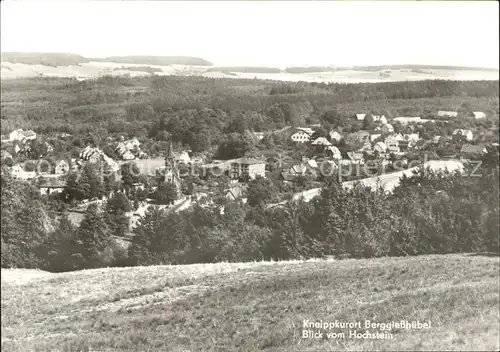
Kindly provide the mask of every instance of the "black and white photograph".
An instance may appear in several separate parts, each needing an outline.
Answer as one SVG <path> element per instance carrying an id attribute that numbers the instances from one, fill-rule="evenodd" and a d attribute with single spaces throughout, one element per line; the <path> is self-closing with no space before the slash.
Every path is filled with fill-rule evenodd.
<path id="1" fill-rule="evenodd" d="M 279 1 L 203 1 L 1 0 L 1 350 L 7 352 L 206 352 L 447 351 L 500 351 L 499 1 Z"/>

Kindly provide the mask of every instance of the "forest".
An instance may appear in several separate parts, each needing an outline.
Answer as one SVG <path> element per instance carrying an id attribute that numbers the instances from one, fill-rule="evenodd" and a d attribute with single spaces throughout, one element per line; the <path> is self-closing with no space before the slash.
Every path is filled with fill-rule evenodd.
<path id="1" fill-rule="evenodd" d="M 351 118 L 356 113 L 384 114 L 388 118 L 399 116 L 419 116 L 423 118 L 436 118 L 438 110 L 458 111 L 459 116 L 446 125 L 440 124 L 436 133 L 449 136 L 455 128 L 487 129 L 498 125 L 499 107 L 499 81 L 429 81 L 364 84 L 286 83 L 273 81 L 164 76 L 134 78 L 106 76 L 95 80 L 83 81 L 59 78 L 39 78 L 2 81 L 1 127 L 3 136 L 18 128 L 30 129 L 47 137 L 55 137 L 64 132 L 72 135 L 60 150 L 80 148 L 89 143 L 101 145 L 110 137 L 136 137 L 148 144 L 151 154 L 163 148 L 162 142 L 171 137 L 179 146 L 198 152 L 214 149 L 236 136 L 242 139 L 244 131 L 271 131 L 288 126 L 303 126 L 320 123 L 325 128 L 342 127 L 345 132 L 358 131 L 362 126 Z M 489 118 L 475 121 L 470 115 L 470 111 L 484 111 Z M 57 139 L 56 144 L 64 143 Z"/>
<path id="2" fill-rule="evenodd" d="M 265 204 L 275 201 L 281 186 L 273 177 L 249 181 L 247 193 L 248 202 L 228 201 L 219 192 L 212 203 L 200 200 L 187 210 L 178 213 L 151 207 L 141 219 L 128 241 L 122 239 L 128 236 L 128 219 L 124 214 L 134 208 L 137 196 L 128 191 L 115 193 L 103 203 L 101 210 L 92 205 L 86 209 L 83 220 L 77 227 L 68 219 L 67 208 L 40 194 L 35 185 L 12 178 L 2 162 L 1 191 L 2 210 L 1 243 L 2 267 L 22 267 L 61 271 L 110 266 L 192 263 L 226 261 L 278 260 L 328 256 L 357 258 L 463 252 L 498 252 L 499 225 L 498 212 L 498 149 L 492 149 L 481 160 L 481 167 L 476 176 L 456 174 L 444 176 L 423 169 L 412 178 L 404 178 L 392 194 L 360 188 L 348 191 L 341 187 L 334 175 L 323 178 L 321 195 L 309 203 L 287 201 L 284 206 L 269 208 Z M 251 151 L 254 147 L 278 151 L 290 144 L 276 136 L 266 138 L 257 146 L 251 141 L 247 131 L 270 131 L 287 126 L 300 126 L 321 123 L 320 133 L 339 127 L 350 133 L 365 127 L 352 117 L 357 113 L 383 114 L 388 117 L 403 116 L 435 117 L 438 110 L 458 110 L 459 116 L 448 123 L 440 122 L 423 127 L 422 133 L 448 135 L 456 128 L 493 129 L 498 136 L 499 104 L 499 81 L 432 81 L 362 84 L 285 83 L 272 81 L 217 79 L 194 77 L 151 77 L 133 78 L 109 77 L 80 82 L 73 79 L 41 78 L 2 82 L 2 135 L 16 128 L 32 129 L 39 134 L 53 137 L 60 153 L 76 153 L 88 143 L 99 145 L 111 136 L 137 137 L 151 149 L 159 152 L 169 137 L 178 145 L 199 153 L 211 150 L 228 159 Z M 65 195 L 78 199 L 98 197 L 117 189 L 114 179 L 103 179 L 98 171 L 85 167 L 80 184 L 68 180 Z M 171 201 L 172 188 L 157 193 L 157 199 Z M 488 117 L 478 121 L 468 115 L 472 111 L 484 111 Z M 68 139 L 57 138 L 60 133 L 72 134 Z M 136 180 L 126 178 L 120 182 L 133 184 Z"/>

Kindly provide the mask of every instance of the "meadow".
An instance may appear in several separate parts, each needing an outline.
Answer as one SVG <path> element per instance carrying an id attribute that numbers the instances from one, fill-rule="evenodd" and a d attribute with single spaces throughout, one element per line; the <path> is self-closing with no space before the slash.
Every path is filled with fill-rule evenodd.
<path id="1" fill-rule="evenodd" d="M 2 351 L 86 350 L 115 351 L 234 351 L 405 350 L 498 350 L 500 346 L 499 289 L 499 257 L 473 254 L 453 254 L 394 258 L 268 262 L 199 264 L 188 265 L 93 269 L 56 274 L 24 269 L 2 269 L 1 301 L 2 307 Z M 375 322 L 410 321 L 431 322 L 431 328 L 426 330 L 391 330 L 392 339 L 316 339 L 302 338 L 303 320 L 328 322 L 341 321 L 352 322 L 370 320 Z"/>

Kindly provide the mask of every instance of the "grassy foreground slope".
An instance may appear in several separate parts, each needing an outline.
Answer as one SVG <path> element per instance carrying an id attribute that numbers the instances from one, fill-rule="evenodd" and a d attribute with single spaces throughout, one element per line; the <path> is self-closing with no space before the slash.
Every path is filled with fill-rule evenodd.
<path id="1" fill-rule="evenodd" d="M 23 280 L 23 269 L 2 270 L 2 351 L 66 350 L 133 351 L 248 351 L 393 350 L 499 350 L 499 257 L 456 255 L 361 260 L 234 264 L 219 264 L 101 269 L 59 274 L 37 275 L 32 272 L 25 272 L 29 279 Z M 332 339 L 301 339 L 303 319 L 329 321 L 363 321 L 367 319 L 380 322 L 407 320 L 431 321 L 431 330 L 392 330 L 393 340 Z"/>

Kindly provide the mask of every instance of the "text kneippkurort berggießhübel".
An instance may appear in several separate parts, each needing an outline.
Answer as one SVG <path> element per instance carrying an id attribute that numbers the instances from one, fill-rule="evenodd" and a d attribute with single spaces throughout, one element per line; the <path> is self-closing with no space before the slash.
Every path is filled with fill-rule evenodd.
<path id="1" fill-rule="evenodd" d="M 356 339 L 372 340 L 383 339 L 394 339 L 394 333 L 406 330 L 429 330 L 431 327 L 431 321 L 410 321 L 404 320 L 396 321 L 380 322 L 368 320 L 356 321 L 328 321 L 303 319 L 302 323 L 301 336 L 302 339 L 335 339 L 339 340 Z"/>

